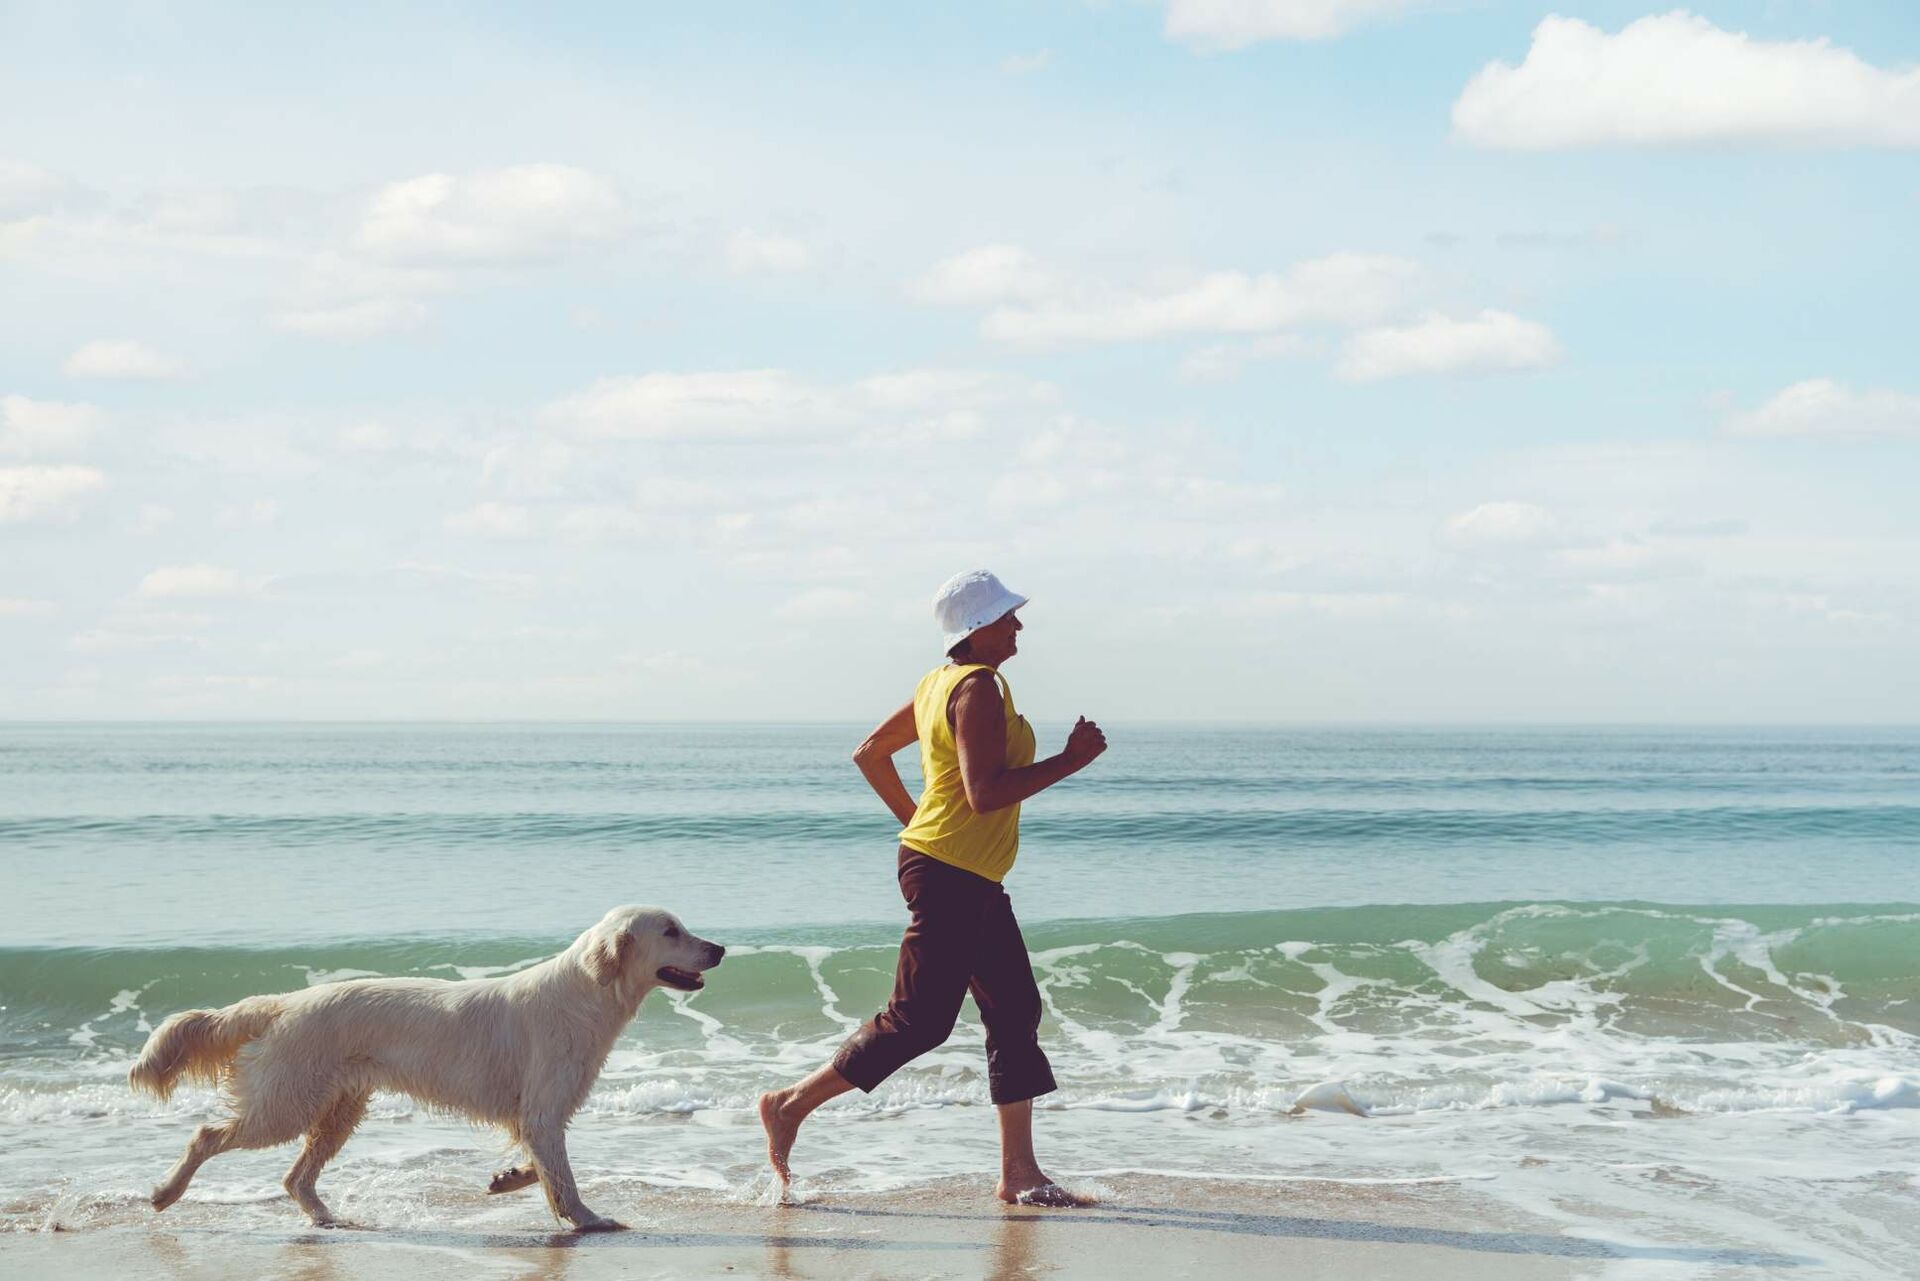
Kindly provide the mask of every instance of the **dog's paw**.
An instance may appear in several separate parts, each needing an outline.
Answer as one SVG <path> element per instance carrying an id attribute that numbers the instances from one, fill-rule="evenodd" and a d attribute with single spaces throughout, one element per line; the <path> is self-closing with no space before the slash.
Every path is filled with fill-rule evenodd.
<path id="1" fill-rule="evenodd" d="M 597 1215 L 587 1215 L 575 1223 L 575 1231 L 581 1233 L 593 1233 L 622 1231 L 627 1230 L 627 1226 L 615 1220 Z"/>
<path id="2" fill-rule="evenodd" d="M 531 1166 L 514 1166 L 494 1174 L 487 1189 L 489 1195 L 512 1192 L 532 1186 L 540 1182 L 537 1170 Z"/>

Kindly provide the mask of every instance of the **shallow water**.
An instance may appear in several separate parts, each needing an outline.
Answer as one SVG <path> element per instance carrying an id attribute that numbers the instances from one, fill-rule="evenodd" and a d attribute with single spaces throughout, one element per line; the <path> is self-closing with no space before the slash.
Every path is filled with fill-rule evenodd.
<path id="1" fill-rule="evenodd" d="M 1581 1205 L 1700 1225 L 1750 1214 L 1753 1241 L 1842 1240 L 1869 1276 L 1883 1217 L 1920 1184 L 1920 734 L 1900 731 L 1110 731 L 1117 747 L 1092 770 L 1028 805 L 1021 862 L 1010 879 L 1048 1006 L 1043 1035 L 1062 1085 L 1040 1124 L 1050 1161 L 1089 1180 L 1122 1169 L 1274 1180 L 1473 1179 L 1577 1230 Z M 149 1027 L 174 1010 L 362 974 L 485 975 L 548 955 L 617 901 L 660 901 L 732 950 L 704 993 L 655 995 L 614 1055 L 575 1130 L 576 1163 L 605 1197 L 666 1186 L 749 1199 L 764 1190 L 750 1105 L 757 1092 L 813 1067 L 886 996 L 901 909 L 892 882 L 892 826 L 845 759 L 858 730 L 811 727 L 12 727 L 0 730 L 0 1212 L 14 1228 L 122 1220 L 217 1099 L 190 1089 L 165 1106 L 127 1093 L 123 1073 Z M 947 1045 L 866 1096 L 836 1102 L 806 1132 L 802 1167 L 815 1191 L 882 1190 L 994 1166 L 978 1026 L 968 1019 Z M 454 1217 L 542 1214 L 473 1196 L 499 1145 L 473 1128 L 384 1097 L 323 1185 L 363 1218 L 422 1210 Z M 216 1160 L 189 1194 L 245 1217 L 290 1215 L 276 1188 L 292 1149 Z M 1785 1197 L 1806 1208 L 1790 1228 L 1751 1211 Z"/>

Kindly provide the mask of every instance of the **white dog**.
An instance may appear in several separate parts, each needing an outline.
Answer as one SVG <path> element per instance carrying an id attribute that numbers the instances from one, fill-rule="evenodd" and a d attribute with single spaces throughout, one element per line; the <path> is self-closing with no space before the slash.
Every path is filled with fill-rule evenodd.
<path id="1" fill-rule="evenodd" d="M 314 1188 L 317 1175 L 355 1129 L 374 1090 L 389 1090 L 502 1127 L 527 1150 L 554 1213 L 585 1232 L 621 1226 L 587 1209 L 574 1184 L 565 1144 L 565 1127 L 588 1093 L 619 1034 L 655 985 L 695 991 L 703 986 L 702 972 L 721 963 L 725 948 L 689 934 L 672 915 L 657 908 L 615 908 L 558 956 L 510 976 L 464 981 L 395 978 L 341 981 L 286 994 L 246 998 L 221 1010 L 176 1013 L 154 1031 L 129 1076 L 130 1085 L 166 1098 L 182 1076 L 227 1085 L 234 1119 L 200 1127 L 151 1202 L 160 1211 L 179 1200 L 201 1163 L 224 1151 L 274 1146 L 304 1135 L 305 1144 L 283 1185 L 317 1227 L 334 1223 Z"/>

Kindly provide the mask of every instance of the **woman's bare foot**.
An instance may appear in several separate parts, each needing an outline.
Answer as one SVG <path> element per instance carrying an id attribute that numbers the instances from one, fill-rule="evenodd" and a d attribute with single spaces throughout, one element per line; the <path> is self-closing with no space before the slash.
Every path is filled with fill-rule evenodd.
<path id="1" fill-rule="evenodd" d="M 1004 1173 L 996 1189 L 996 1195 L 1003 1203 L 1054 1208 L 1081 1208 L 1095 1204 L 1094 1198 L 1072 1192 L 1056 1184 L 1042 1172 L 1036 1169 L 1015 1175 Z"/>
<path id="2" fill-rule="evenodd" d="M 758 1103 L 760 1117 L 767 1136 L 769 1161 L 783 1184 L 791 1182 L 789 1157 L 802 1118 L 789 1118 L 786 1113 L 789 1091 L 772 1091 L 761 1095 Z"/>
<path id="3" fill-rule="evenodd" d="M 529 1165 L 510 1167 L 493 1175 L 487 1190 L 489 1195 L 511 1192 L 535 1185 L 540 1181 L 536 1168 Z"/>

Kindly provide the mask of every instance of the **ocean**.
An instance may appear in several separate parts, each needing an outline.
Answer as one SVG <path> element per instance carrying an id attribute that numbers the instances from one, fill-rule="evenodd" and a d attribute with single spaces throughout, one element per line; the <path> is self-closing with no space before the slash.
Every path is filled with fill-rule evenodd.
<path id="1" fill-rule="evenodd" d="M 1021 857 L 1008 881 L 1047 1005 L 1042 1035 L 1062 1088 L 1039 1104 L 1038 1148 L 1057 1177 L 1093 1190 L 1121 1175 L 1357 1184 L 1466 1182 L 1566 1231 L 1657 1242 L 1729 1237 L 1790 1255 L 1813 1249 L 1842 1275 L 1901 1275 L 1918 1243 L 1893 1227 L 1920 1191 L 1920 731 L 1896 729 L 1261 729 L 1114 725 L 1107 756 L 1024 807 Z M 128 1092 L 124 1073 L 151 1028 L 172 1011 L 358 975 L 497 975 L 552 953 L 617 903 L 658 903 L 730 950 L 702 993 L 651 996 L 572 1129 L 575 1166 L 596 1206 L 672 1189 L 740 1201 L 769 1195 L 752 1100 L 814 1067 L 886 997 L 903 910 L 893 878 L 896 827 L 849 761 L 866 726 L 13 725 L 0 732 L 0 1226 L 17 1231 L 127 1223 L 217 1097 L 189 1087 L 164 1104 Z M 980 1032 L 970 1006 L 950 1042 L 867 1095 L 836 1100 L 809 1122 L 796 1153 L 802 1196 L 889 1189 L 996 1169 Z M 367 1222 L 545 1223 L 540 1199 L 479 1196 L 503 1149 L 492 1133 L 384 1096 L 320 1185 L 337 1212 Z M 180 1208 L 244 1225 L 294 1219 L 278 1185 L 290 1148 L 212 1161 Z M 1043 745 L 1068 727 L 1036 723 Z"/>

